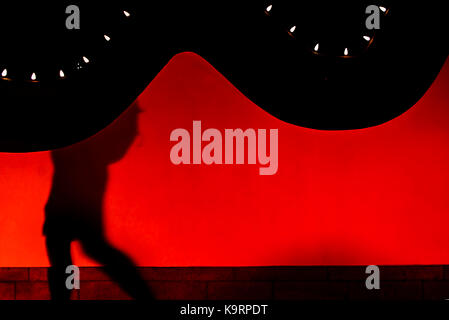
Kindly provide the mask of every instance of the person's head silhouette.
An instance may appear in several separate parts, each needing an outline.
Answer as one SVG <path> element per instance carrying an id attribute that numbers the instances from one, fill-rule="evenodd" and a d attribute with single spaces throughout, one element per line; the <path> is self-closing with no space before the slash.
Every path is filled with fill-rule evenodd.
<path id="1" fill-rule="evenodd" d="M 124 156 L 138 134 L 138 116 L 141 111 L 137 105 L 135 104 L 123 113 L 117 120 L 100 132 L 86 140 L 69 147 L 52 151 L 53 160 L 56 168 L 61 164 L 65 167 L 70 167 L 75 168 L 81 166 L 89 166 L 98 167 L 105 166 L 118 161 Z"/>

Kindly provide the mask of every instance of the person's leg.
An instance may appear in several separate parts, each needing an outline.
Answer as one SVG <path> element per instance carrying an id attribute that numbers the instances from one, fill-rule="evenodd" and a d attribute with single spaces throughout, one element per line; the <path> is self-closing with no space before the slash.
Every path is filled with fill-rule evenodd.
<path id="1" fill-rule="evenodd" d="M 70 299 L 70 295 L 71 291 L 67 289 L 65 283 L 67 276 L 65 272 L 67 266 L 72 265 L 72 262 L 70 248 L 71 240 L 62 236 L 51 234 L 47 234 L 46 239 L 46 243 L 47 251 L 51 267 L 48 270 L 48 281 L 52 300 L 66 301 Z"/>
<path id="2" fill-rule="evenodd" d="M 142 278 L 133 262 L 124 254 L 109 244 L 101 236 L 93 235 L 83 237 L 80 240 L 84 250 L 87 255 L 104 265 L 105 270 L 112 280 L 116 281 L 122 289 L 128 293 L 133 298 L 139 300 L 144 300 L 153 299 L 150 288 Z"/>

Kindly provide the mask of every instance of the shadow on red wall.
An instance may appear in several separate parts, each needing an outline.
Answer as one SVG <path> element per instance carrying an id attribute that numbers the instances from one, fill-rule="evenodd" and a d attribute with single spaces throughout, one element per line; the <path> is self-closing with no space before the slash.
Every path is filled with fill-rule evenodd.
<path id="1" fill-rule="evenodd" d="M 70 291 L 66 289 L 66 267 L 72 265 L 71 248 L 72 241 L 78 240 L 87 255 L 91 258 L 105 266 L 105 271 L 131 296 L 137 299 L 151 297 L 150 291 L 145 282 L 141 277 L 131 259 L 114 247 L 106 240 L 104 232 L 103 209 L 104 196 L 108 178 L 108 165 L 118 161 L 125 155 L 138 133 L 137 122 L 139 110 L 138 105 L 133 105 L 121 116 L 121 120 L 117 125 L 108 127 L 100 134 L 87 141 L 68 148 L 59 149 L 51 152 L 54 169 L 51 191 L 45 209 L 46 217 L 44 227 L 47 251 L 51 267 L 48 272 L 48 276 L 51 294 L 53 299 L 69 300 Z"/>
<path id="2" fill-rule="evenodd" d="M 443 264 L 449 262 L 449 201 L 447 195 L 449 188 L 449 66 L 447 62 L 432 87 L 414 107 L 396 119 L 374 128 L 341 132 L 326 132 L 306 129 L 284 123 L 266 113 L 246 98 L 204 60 L 196 55 L 186 53 L 175 57 L 139 97 L 136 102 L 142 111 L 138 116 L 139 135 L 134 140 L 120 131 L 131 132 L 136 129 L 126 128 L 125 114 L 99 134 L 60 153 L 0 154 L 0 266 L 46 266 L 48 262 L 42 232 L 45 204 L 49 201 L 47 209 L 82 206 L 94 226 L 104 226 L 96 230 L 116 248 L 126 253 L 140 266 L 196 266 L 407 264 Z M 216 128 L 221 131 L 227 128 L 279 129 L 279 171 L 274 176 L 260 176 L 256 165 L 206 165 L 176 166 L 170 162 L 170 133 L 177 128 L 191 129 L 193 120 L 201 120 L 203 129 Z M 91 265 L 96 263 L 85 256 L 76 241 L 73 250 L 74 262 L 79 265 Z M 70 178 L 74 186 L 71 191 L 63 184 Z M 83 217 L 76 217 L 74 224 L 83 221 Z"/>

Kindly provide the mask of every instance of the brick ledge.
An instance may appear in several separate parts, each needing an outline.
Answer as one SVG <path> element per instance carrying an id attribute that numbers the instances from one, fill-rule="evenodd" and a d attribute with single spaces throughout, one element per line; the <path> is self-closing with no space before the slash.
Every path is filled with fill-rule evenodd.
<path id="1" fill-rule="evenodd" d="M 364 267 L 317 266 L 313 267 L 174 267 L 170 268 L 158 267 L 139 268 L 144 278 L 152 288 L 157 299 L 168 300 L 260 300 L 430 300 L 441 300 L 449 298 L 449 266 L 441 265 L 431 266 L 380 266 L 381 274 L 381 289 L 369 291 L 364 286 L 366 276 Z M 49 300 L 49 293 L 47 281 L 47 268 L 0 268 L 0 300 Z M 81 289 L 73 292 L 72 299 L 93 300 L 119 300 L 128 299 L 127 295 L 104 273 L 102 268 L 84 266 L 81 270 Z"/>

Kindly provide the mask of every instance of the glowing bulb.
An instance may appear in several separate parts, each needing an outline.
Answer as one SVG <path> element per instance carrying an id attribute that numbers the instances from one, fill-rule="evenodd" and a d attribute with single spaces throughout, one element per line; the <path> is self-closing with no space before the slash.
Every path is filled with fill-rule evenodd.
<path id="1" fill-rule="evenodd" d="M 4 69 L 2 72 L 1 76 L 4 77 L 6 77 L 8 73 L 7 70 L 8 69 Z"/>
<path id="2" fill-rule="evenodd" d="M 381 6 L 379 6 L 379 9 L 383 12 L 385 13 L 387 10 L 385 7 Z"/>
<path id="3" fill-rule="evenodd" d="M 35 81 L 37 78 L 36 73 L 32 73 L 31 78 L 32 81 Z"/>
<path id="4" fill-rule="evenodd" d="M 364 39 L 369 42 L 371 39 L 369 36 L 363 36 Z"/>
<path id="5" fill-rule="evenodd" d="M 270 12 L 271 11 L 273 6 L 271 5 L 270 5 L 266 8 L 266 12 Z"/>
<path id="6" fill-rule="evenodd" d="M 126 11 L 123 11 L 123 12 L 126 17 L 130 17 L 130 13 Z"/>
<path id="7" fill-rule="evenodd" d="M 348 56 L 349 52 L 348 48 L 345 48 L 344 53 L 345 56 Z"/>
<path id="8" fill-rule="evenodd" d="M 319 43 L 317 43 L 314 48 L 314 51 L 317 52 L 318 52 L 319 48 Z"/>
<path id="9" fill-rule="evenodd" d="M 64 70 L 60 70 L 59 73 L 60 78 L 64 78 L 65 76 L 64 72 L 62 71 Z"/>
<path id="10" fill-rule="evenodd" d="M 83 56 L 83 59 L 85 63 L 89 63 L 90 61 L 87 57 Z"/>
<path id="11" fill-rule="evenodd" d="M 296 26 L 294 26 L 290 28 L 290 33 L 294 33 L 296 29 Z"/>
<path id="12" fill-rule="evenodd" d="M 110 41 L 111 39 L 108 35 L 104 35 L 104 37 L 106 41 Z"/>

